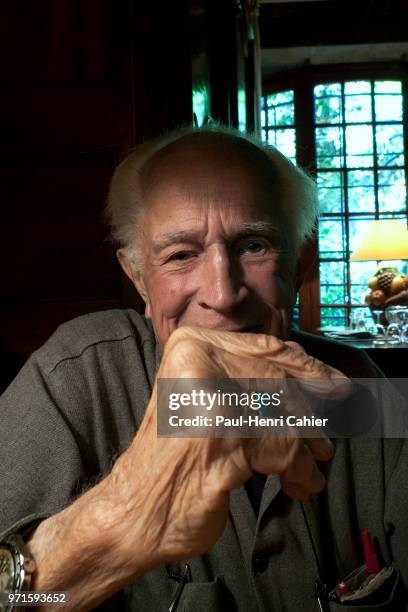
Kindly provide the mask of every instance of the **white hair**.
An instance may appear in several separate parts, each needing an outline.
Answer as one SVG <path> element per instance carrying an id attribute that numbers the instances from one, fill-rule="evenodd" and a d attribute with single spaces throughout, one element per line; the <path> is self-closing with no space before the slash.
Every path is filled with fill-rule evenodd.
<path id="1" fill-rule="evenodd" d="M 136 268 L 140 268 L 140 261 L 138 245 L 139 231 L 144 208 L 142 183 L 144 173 L 148 165 L 156 160 L 158 154 L 170 145 L 175 148 L 178 142 L 200 143 L 200 137 L 208 143 L 220 144 L 242 152 L 246 158 L 250 157 L 252 162 L 262 166 L 270 182 L 277 191 L 279 199 L 279 212 L 283 219 L 286 231 L 296 257 L 304 242 L 311 237 L 316 226 L 318 211 L 317 194 L 314 180 L 302 170 L 298 168 L 275 148 L 264 143 L 254 135 L 245 134 L 235 129 L 214 123 L 198 128 L 189 126 L 178 128 L 141 145 L 131 152 L 118 166 L 111 181 L 105 213 L 105 217 L 111 228 L 111 235 L 115 244 L 125 252 Z"/>

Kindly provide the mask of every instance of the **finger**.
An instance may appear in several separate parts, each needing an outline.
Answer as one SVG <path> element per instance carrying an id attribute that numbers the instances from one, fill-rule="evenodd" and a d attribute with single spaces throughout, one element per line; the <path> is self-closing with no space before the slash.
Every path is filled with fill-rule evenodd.
<path id="1" fill-rule="evenodd" d="M 286 481 L 293 483 L 300 483 L 309 481 L 313 476 L 316 464 L 312 453 L 308 446 L 303 440 L 296 437 L 280 437 L 274 438 L 248 439 L 243 442 L 245 453 L 252 470 L 267 474 L 273 473 L 282 475 Z"/>
<path id="2" fill-rule="evenodd" d="M 328 393 L 332 398 L 341 399 L 347 398 L 352 393 L 352 385 L 348 378 L 341 371 L 318 360 L 308 355 L 302 346 L 295 342 L 287 340 L 286 344 L 292 351 L 292 359 L 299 371 L 295 376 L 306 390 L 316 395 L 325 397 Z"/>
<path id="3" fill-rule="evenodd" d="M 283 477 L 281 477 L 281 481 L 282 489 L 286 495 L 295 500 L 304 501 L 308 499 L 311 495 L 316 494 L 322 491 L 326 484 L 326 480 L 316 466 L 317 471 L 312 480 L 311 480 L 306 483 L 293 483 L 288 481 Z"/>
<path id="4" fill-rule="evenodd" d="M 319 438 L 304 438 L 304 442 L 306 443 L 310 450 L 312 454 L 314 459 L 318 461 L 328 461 L 333 458 L 334 452 L 334 446 L 332 442 L 327 438 L 323 436 Z"/>
<path id="5" fill-rule="evenodd" d="M 179 330 L 195 337 L 236 355 L 252 357 L 262 357 L 282 367 L 293 376 L 301 379 L 338 379 L 344 382 L 348 381 L 347 377 L 338 370 L 307 354 L 305 350 L 293 341 L 284 342 L 276 337 L 266 334 L 259 334 L 228 332 L 209 330 L 202 328 L 184 327 Z"/>
<path id="6" fill-rule="evenodd" d="M 305 354 L 307 354 L 304 348 L 299 344 L 297 342 L 288 340 L 288 341 L 285 342 L 285 344 L 295 350 L 297 350 L 304 353 Z"/>
<path id="7" fill-rule="evenodd" d="M 282 472 L 282 476 L 289 482 L 294 483 L 307 483 L 313 476 L 316 464 L 311 451 L 305 442 L 299 439 L 292 447 L 291 454 L 288 458 L 289 459 L 287 468 Z"/>
<path id="8" fill-rule="evenodd" d="M 223 331 L 217 331 L 204 328 L 189 326 L 184 326 L 175 330 L 171 335 L 168 342 L 173 342 L 181 338 L 189 337 L 204 341 L 210 344 L 243 356 L 255 356 L 262 357 L 287 351 L 286 343 L 274 336 L 264 334 L 242 333 Z"/>
<path id="9" fill-rule="evenodd" d="M 309 492 L 305 491 L 305 490 L 301 485 L 297 485 L 289 483 L 282 481 L 281 484 L 283 492 L 290 498 L 296 501 L 306 501 L 310 496 Z"/>
<path id="10" fill-rule="evenodd" d="M 339 399 L 348 397 L 352 390 L 352 386 L 348 378 L 338 370 L 310 356 L 295 342 L 284 342 L 272 335 L 215 331 L 196 327 L 187 326 L 179 328 L 170 336 L 170 340 L 175 341 L 179 338 L 191 337 L 208 343 L 231 353 L 236 356 L 251 357 L 261 357 L 270 362 L 270 378 L 276 377 L 276 365 L 282 367 L 287 374 L 298 379 L 302 385 L 314 394 L 335 397 Z M 263 377 L 268 378 L 267 368 L 263 367 Z"/>
<path id="11" fill-rule="evenodd" d="M 285 492 L 290 490 L 292 497 L 296 490 L 296 493 L 306 497 L 319 492 L 323 489 L 326 483 L 325 478 L 314 461 L 312 463 L 307 465 L 307 470 L 305 469 L 301 471 L 293 466 L 283 474 L 281 476 L 282 487 L 284 488 Z M 302 459 L 303 461 L 306 455 L 303 455 Z"/>

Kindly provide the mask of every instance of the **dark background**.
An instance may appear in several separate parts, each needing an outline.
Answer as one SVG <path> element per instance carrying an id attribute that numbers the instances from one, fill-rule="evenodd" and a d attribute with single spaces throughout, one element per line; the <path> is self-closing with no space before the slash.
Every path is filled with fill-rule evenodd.
<path id="1" fill-rule="evenodd" d="M 254 37 L 250 11 L 237 2 L 204 0 L 170 2 L 166 0 L 11 0 L 0 4 L 0 164 L 2 192 L 0 315 L 1 382 L 3 387 L 34 349 L 43 343 L 59 323 L 81 314 L 101 309 L 132 306 L 142 310 L 142 302 L 120 271 L 102 219 L 102 214 L 110 177 L 117 163 L 129 149 L 149 137 L 179 124 L 192 121 L 192 87 L 203 85 L 212 94 L 209 114 L 227 123 L 238 124 L 237 90 L 248 80 L 248 128 L 254 128 Z"/>

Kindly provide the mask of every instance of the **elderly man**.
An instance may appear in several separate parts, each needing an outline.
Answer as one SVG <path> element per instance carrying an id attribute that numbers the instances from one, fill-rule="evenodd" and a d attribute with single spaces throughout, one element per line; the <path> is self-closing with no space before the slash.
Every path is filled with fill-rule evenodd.
<path id="1" fill-rule="evenodd" d="M 406 479 L 406 445 L 397 440 L 338 440 L 335 449 L 328 439 L 270 438 L 163 438 L 157 436 L 157 379 L 187 376 L 194 378 L 318 378 L 342 397 L 349 386 L 346 377 L 373 377 L 381 375 L 362 353 L 304 334 L 290 334 L 291 312 L 303 273 L 302 246 L 314 228 L 316 212 L 313 182 L 275 150 L 227 128 L 182 129 L 140 147 L 119 166 L 112 181 L 108 209 L 121 265 L 146 302 L 145 318 L 132 311 L 111 311 L 89 315 L 63 325 L 41 349 L 35 353 L 1 399 L 0 424 L 3 495 L 0 528 L 3 535 L 0 591 L 16 587 L 7 564 L 7 551 L 24 555 L 32 591 L 67 593 L 66 609 L 73 610 L 194 610 L 291 611 L 320 609 L 313 590 L 316 578 L 333 586 L 364 561 L 359 533 L 366 526 L 375 535 L 384 565 L 394 561 L 408 583 L 407 522 L 401 491 Z"/>

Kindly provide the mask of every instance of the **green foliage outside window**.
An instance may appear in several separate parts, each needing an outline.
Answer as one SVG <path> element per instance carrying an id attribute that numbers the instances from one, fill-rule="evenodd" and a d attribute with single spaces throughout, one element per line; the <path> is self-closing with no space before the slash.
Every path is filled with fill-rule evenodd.
<path id="1" fill-rule="evenodd" d="M 356 247 L 370 220 L 381 218 L 400 218 L 406 221 L 406 196 L 402 112 L 402 89 L 400 81 L 373 81 L 365 80 L 316 85 L 314 89 L 315 128 L 317 177 L 321 216 L 319 227 L 319 240 L 322 325 L 343 325 L 347 323 L 347 314 L 352 306 L 359 306 L 363 303 L 367 280 L 375 268 L 375 262 L 349 262 L 350 255 Z M 332 266 L 327 273 L 328 262 Z"/>
<path id="2" fill-rule="evenodd" d="M 367 281 L 375 268 L 375 262 L 348 262 L 368 223 L 374 219 L 397 218 L 407 222 L 407 214 L 403 128 L 403 102 L 401 81 L 360 80 L 315 85 L 313 92 L 316 175 L 320 205 L 319 242 L 321 304 L 321 325 L 347 325 L 350 308 L 362 306 Z M 296 132 L 295 119 L 294 90 L 287 90 L 262 98 L 261 116 L 263 137 L 296 162 Z M 391 262 L 402 271 L 406 271 L 406 262 Z"/>

